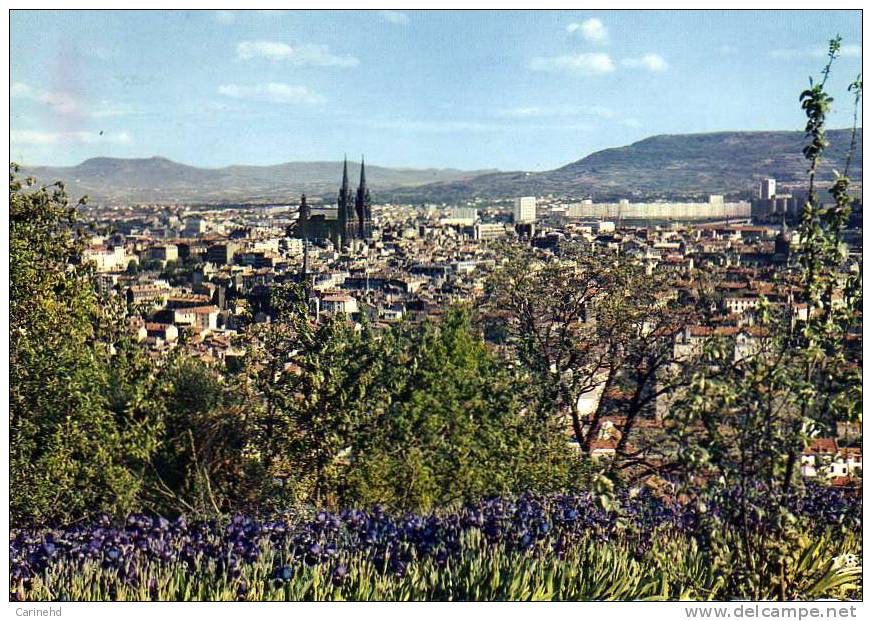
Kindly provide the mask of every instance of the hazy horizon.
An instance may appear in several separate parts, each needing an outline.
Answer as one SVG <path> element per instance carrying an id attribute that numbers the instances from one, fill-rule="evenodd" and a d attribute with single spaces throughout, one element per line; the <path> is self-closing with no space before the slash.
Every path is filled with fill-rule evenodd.
<path id="1" fill-rule="evenodd" d="M 243 161 L 211 166 L 201 166 L 184 161 L 180 161 L 160 154 L 128 156 L 113 156 L 97 154 L 71 164 L 56 164 L 34 163 L 15 161 L 20 165 L 27 168 L 72 168 L 94 159 L 138 160 L 161 159 L 167 160 L 177 164 L 208 170 L 217 170 L 234 167 L 267 167 L 291 164 L 341 164 L 344 159 L 293 160 L 257 163 L 252 163 Z M 530 170 L 519 169 L 511 170 L 485 166 L 478 168 L 461 168 L 454 166 L 408 166 L 401 164 L 386 164 L 376 161 L 371 161 L 367 156 L 365 164 L 369 167 L 391 168 L 397 170 L 442 170 L 512 172 L 546 172 L 554 169 Z M 697 132 L 707 134 L 730 133 L 756 133 L 789 132 L 802 131 L 797 129 L 747 130 L 737 129 L 735 130 L 715 130 L 711 132 Z M 581 160 L 598 151 L 582 154 L 573 160 L 558 164 L 556 168 Z M 611 148 L 618 148 L 659 136 L 653 135 L 641 138 L 633 143 L 605 147 L 599 151 Z M 852 127 L 835 127 L 827 131 L 850 131 Z M 360 156 L 347 158 L 351 164 L 360 161 Z M 858 125 L 857 130 L 862 131 L 862 125 Z M 694 135 L 691 133 L 674 135 Z"/>

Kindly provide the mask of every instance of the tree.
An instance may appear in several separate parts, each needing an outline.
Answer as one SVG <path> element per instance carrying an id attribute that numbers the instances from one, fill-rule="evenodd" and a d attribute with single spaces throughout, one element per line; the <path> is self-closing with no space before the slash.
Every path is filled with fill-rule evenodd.
<path id="1" fill-rule="evenodd" d="M 248 375 L 261 403 L 250 442 L 268 475 L 285 482 L 283 491 L 277 491 L 276 501 L 303 500 L 324 506 L 379 503 L 403 510 L 421 510 L 489 495 L 529 489 L 561 489 L 569 483 L 574 453 L 566 447 L 565 433 L 551 422 L 546 430 L 530 405 L 529 377 L 520 378 L 492 356 L 483 340 L 472 332 L 467 313 L 455 309 L 440 323 L 406 324 L 376 334 L 365 320 L 358 331 L 341 315 L 313 320 L 308 313 L 308 290 L 297 283 L 281 283 L 272 288 L 270 311 L 274 320 L 256 331 L 257 343 L 251 351 Z"/>
<path id="2" fill-rule="evenodd" d="M 835 422 L 859 417 L 861 385 L 859 352 L 850 346 L 850 334 L 857 329 L 861 297 L 859 275 L 846 271 L 847 252 L 842 237 L 850 212 L 848 161 L 844 172 L 835 171 L 830 193 L 835 202 L 824 206 L 816 191 L 817 169 L 827 145 L 824 120 L 833 100 L 824 89 L 840 47 L 840 39 L 832 40 L 822 79 L 800 95 L 807 116 L 805 156 L 809 162 L 809 189 L 801 220 L 797 271 L 781 275 L 783 307 L 774 308 L 763 298 L 759 305 L 758 347 L 742 356 L 733 341 L 715 340 L 708 345 L 688 391 L 675 407 L 678 433 L 687 440 L 682 456 L 689 469 L 686 492 L 703 500 L 729 497 L 723 521 L 713 520 L 710 531 L 716 540 L 723 540 L 725 532 L 734 534 L 739 544 L 736 553 L 745 571 L 730 578 L 750 584 L 754 597 L 776 587 L 782 599 L 796 597 L 792 567 L 797 563 L 795 542 L 802 536 L 791 508 L 801 491 L 796 475 L 800 453 L 819 434 L 834 435 Z M 808 319 L 797 322 L 791 301 L 808 305 Z M 849 88 L 858 104 L 861 85 L 859 78 Z"/>
<path id="3" fill-rule="evenodd" d="M 650 411 L 657 399 L 665 398 L 687 382 L 687 374 L 678 372 L 673 355 L 673 337 L 693 315 L 694 308 L 672 302 L 663 292 L 672 289 L 673 277 L 647 274 L 643 267 L 624 257 L 575 248 L 563 249 L 559 254 L 541 253 L 531 255 L 531 249 L 507 248 L 508 260 L 495 274 L 488 288 L 487 314 L 497 319 L 514 356 L 524 365 L 541 389 L 542 420 L 557 417 L 568 421 L 581 451 L 588 454 L 602 418 L 607 414 L 621 414 L 624 418 L 618 449 L 624 465 L 647 473 L 652 465 L 644 463 L 640 449 L 632 449 L 628 441 L 637 420 Z M 619 389 L 630 395 L 618 411 L 610 410 L 609 394 Z M 588 412 L 580 412 L 579 403 L 583 397 L 593 402 Z"/>
<path id="4" fill-rule="evenodd" d="M 325 317 L 318 323 L 309 318 L 308 309 L 309 294 L 306 287 L 295 282 L 277 283 L 272 289 L 270 297 L 271 322 L 252 331 L 255 341 L 249 352 L 248 376 L 261 405 L 255 417 L 252 444 L 267 473 L 291 486 L 290 495 L 320 504 L 336 504 L 338 454 L 346 446 L 362 414 L 372 374 L 366 344 L 342 316 Z"/>
<path id="5" fill-rule="evenodd" d="M 450 310 L 441 321 L 395 327 L 380 338 L 372 362 L 377 371 L 370 391 L 362 397 L 366 414 L 355 434 L 348 439 L 345 495 L 349 502 L 367 505 L 379 503 L 400 511 L 423 511 L 487 497 L 532 490 L 547 491 L 571 488 L 576 462 L 575 452 L 567 446 L 565 431 L 552 424 L 545 429 L 530 404 L 535 398 L 528 376 L 520 376 L 492 355 L 484 341 L 472 331 L 468 311 L 457 308 Z"/>
<path id="6" fill-rule="evenodd" d="M 16 165 L 11 166 L 10 180 L 10 500 L 13 523 L 67 522 L 105 511 L 125 511 L 137 506 L 147 460 L 155 449 L 160 425 L 153 374 L 141 353 L 131 347 L 123 326 L 123 309 L 110 300 L 100 299 L 95 290 L 91 268 L 81 265 L 82 238 L 73 233 L 78 206 L 70 204 L 61 184 L 38 187 L 33 179 L 18 180 Z"/>
<path id="7" fill-rule="evenodd" d="M 257 507 L 265 490 L 265 475 L 259 461 L 251 455 L 252 415 L 258 410 L 252 403 L 247 385 L 232 374 L 226 376 L 217 369 L 177 351 L 164 363 L 160 376 L 166 412 L 162 443 L 153 458 L 145 492 L 152 506 L 164 514 L 220 515 Z"/>

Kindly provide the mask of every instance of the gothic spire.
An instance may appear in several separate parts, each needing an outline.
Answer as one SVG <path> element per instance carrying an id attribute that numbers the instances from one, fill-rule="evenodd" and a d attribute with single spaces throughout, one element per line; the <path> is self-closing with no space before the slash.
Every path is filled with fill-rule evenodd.
<path id="1" fill-rule="evenodd" d="M 342 189 L 347 190 L 349 185 L 348 180 L 347 157 L 345 155 L 343 167 Z"/>
<path id="2" fill-rule="evenodd" d="M 361 155 L 360 181 L 356 196 L 355 205 L 355 209 L 358 220 L 358 226 L 357 233 L 359 238 L 364 239 L 371 239 L 371 216 L 370 194 L 366 185 L 365 168 L 364 158 Z"/>

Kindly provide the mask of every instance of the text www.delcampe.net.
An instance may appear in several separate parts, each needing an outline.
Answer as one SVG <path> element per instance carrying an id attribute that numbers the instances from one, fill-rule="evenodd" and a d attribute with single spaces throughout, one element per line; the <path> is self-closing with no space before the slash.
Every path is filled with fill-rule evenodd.
<path id="1" fill-rule="evenodd" d="M 797 604 L 792 604 L 777 606 L 754 604 L 755 605 L 723 606 L 685 606 L 685 616 L 689 618 L 753 618 L 792 619 L 827 619 L 856 618 L 856 606 L 852 605 L 836 606 L 821 606 Z"/>

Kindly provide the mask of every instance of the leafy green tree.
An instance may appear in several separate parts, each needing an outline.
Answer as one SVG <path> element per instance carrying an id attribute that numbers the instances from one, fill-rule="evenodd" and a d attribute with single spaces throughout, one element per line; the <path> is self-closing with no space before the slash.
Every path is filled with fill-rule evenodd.
<path id="1" fill-rule="evenodd" d="M 147 259 L 140 262 L 139 267 L 140 271 L 145 272 L 159 272 L 163 269 L 163 265 L 161 261 L 157 259 Z"/>
<path id="2" fill-rule="evenodd" d="M 161 512 L 170 514 L 219 515 L 241 510 L 256 508 L 264 491 L 266 476 L 259 461 L 251 455 L 252 414 L 258 410 L 251 404 L 248 387 L 234 375 L 224 376 L 220 371 L 182 353 L 175 353 L 164 365 L 160 376 L 166 412 L 162 442 L 153 458 L 145 491 L 150 502 Z"/>
<path id="3" fill-rule="evenodd" d="M 101 511 L 121 512 L 137 506 L 147 461 L 156 447 L 160 423 L 153 374 L 141 353 L 131 347 L 123 326 L 123 306 L 114 300 L 101 300 L 95 292 L 91 269 L 81 264 L 82 238 L 73 233 L 78 206 L 69 203 L 62 185 L 38 186 L 33 179 L 18 180 L 14 164 L 10 173 L 10 493 L 13 524 L 73 521 Z"/>
<path id="4" fill-rule="evenodd" d="M 566 433 L 554 424 L 546 429 L 529 404 L 535 396 L 529 389 L 529 377 L 520 377 L 492 355 L 481 338 L 473 333 L 467 312 L 453 308 L 441 322 L 395 328 L 381 338 L 374 364 L 378 370 L 373 388 L 363 397 L 367 414 L 359 431 L 349 439 L 346 495 L 351 502 L 367 505 L 380 502 L 397 510 L 426 510 L 490 496 L 534 489 L 542 491 L 569 488 L 576 463 L 575 451 L 567 446 Z"/>
<path id="5" fill-rule="evenodd" d="M 530 404 L 529 377 L 521 378 L 492 356 L 483 340 L 472 332 L 467 313 L 452 310 L 441 324 L 405 325 L 376 334 L 364 319 L 361 330 L 355 330 L 342 315 L 312 320 L 306 286 L 285 282 L 273 287 L 270 306 L 274 321 L 255 330 L 256 344 L 251 348 L 247 375 L 260 401 L 250 442 L 268 476 L 284 482 L 284 490 L 275 490 L 272 503 L 304 501 L 325 505 L 382 503 L 400 509 L 427 509 L 473 498 L 528 489 L 562 489 L 570 479 L 575 460 L 562 429 L 553 424 L 546 430 Z"/>
<path id="6" fill-rule="evenodd" d="M 284 481 L 284 498 L 309 500 L 318 504 L 335 504 L 341 452 L 347 445 L 359 421 L 370 382 L 371 372 L 365 343 L 342 316 L 326 317 L 316 323 L 309 315 L 307 287 L 295 283 L 280 283 L 272 288 L 270 302 L 272 321 L 253 330 L 254 341 L 249 350 L 247 376 L 260 402 L 253 425 L 252 449 L 259 457 L 265 471 L 277 480 Z"/>

